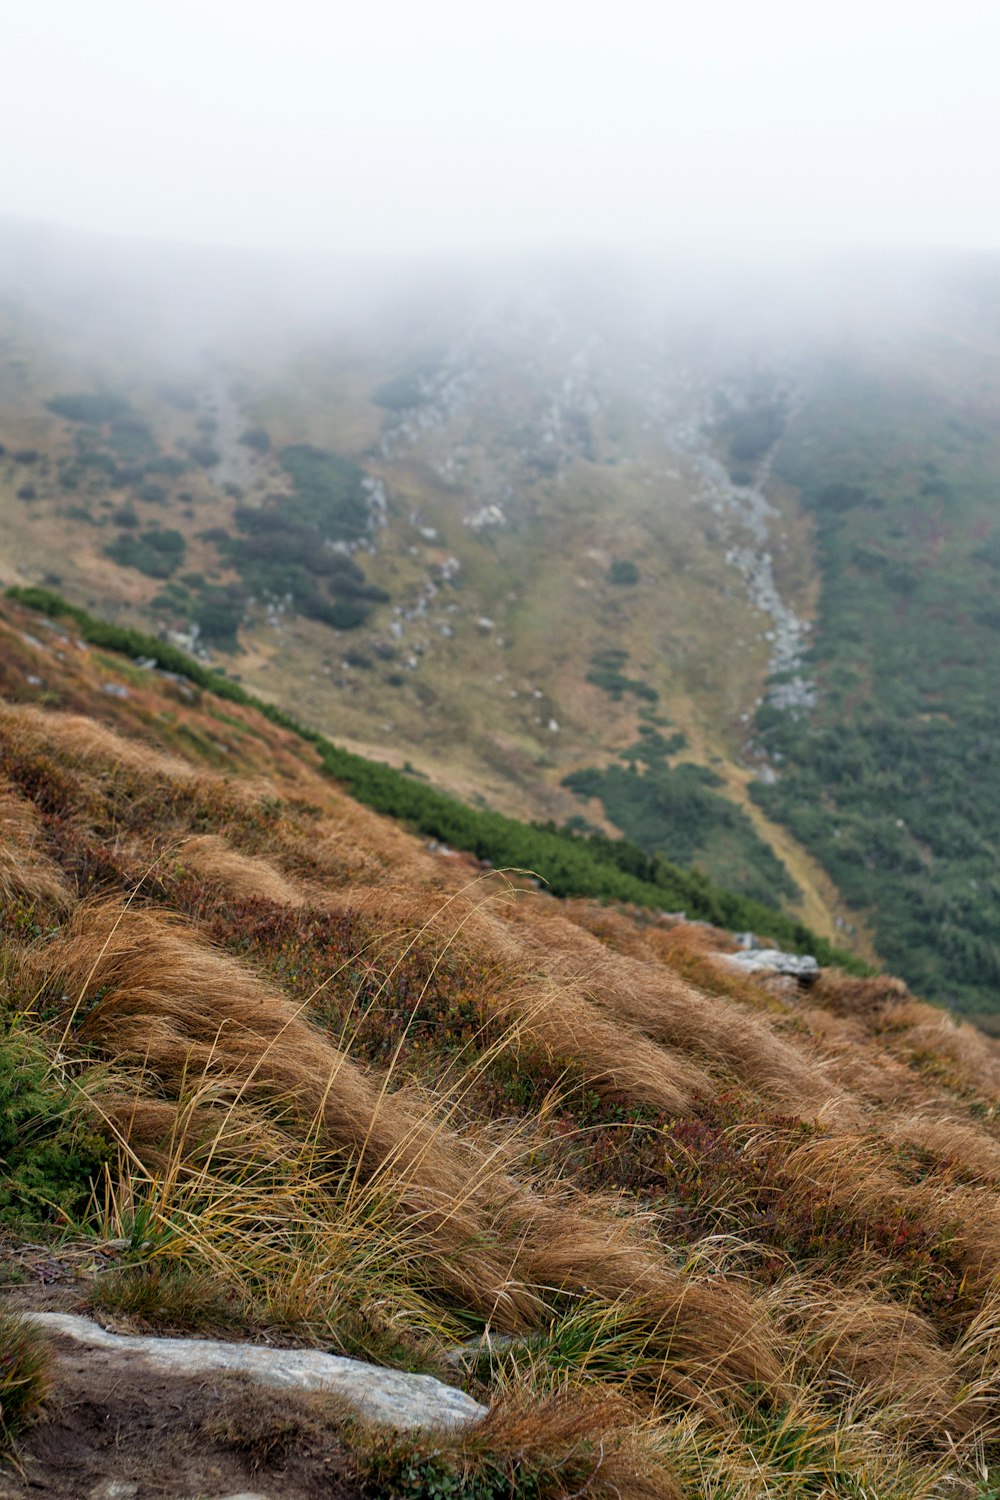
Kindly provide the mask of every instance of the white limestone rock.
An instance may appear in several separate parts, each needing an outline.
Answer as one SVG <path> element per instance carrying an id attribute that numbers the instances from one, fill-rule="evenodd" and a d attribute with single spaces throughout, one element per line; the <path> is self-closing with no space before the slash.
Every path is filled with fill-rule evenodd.
<path id="1" fill-rule="evenodd" d="M 811 983 L 819 973 L 819 965 L 815 957 L 807 955 L 788 954 L 776 949 L 751 948 L 735 953 L 718 953 L 713 957 L 747 973 L 775 973 L 793 976 L 805 984 Z"/>
<path id="2" fill-rule="evenodd" d="M 24 1314 L 53 1337 L 67 1339 L 120 1361 L 123 1372 L 132 1361 L 174 1376 L 238 1373 L 267 1386 L 289 1390 L 330 1392 L 342 1398 L 369 1421 L 399 1428 L 451 1427 L 471 1423 L 486 1415 L 486 1408 L 467 1394 L 428 1375 L 406 1373 L 315 1350 L 278 1348 L 213 1340 L 119 1335 L 110 1332 L 88 1318 L 49 1311 Z"/>

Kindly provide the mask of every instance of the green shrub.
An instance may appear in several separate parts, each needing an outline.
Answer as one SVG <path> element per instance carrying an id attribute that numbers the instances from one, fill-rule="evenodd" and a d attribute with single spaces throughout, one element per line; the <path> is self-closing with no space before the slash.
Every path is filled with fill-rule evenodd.
<path id="1" fill-rule="evenodd" d="M 370 615 L 370 606 L 358 600 L 344 599 L 328 600 L 318 592 L 305 597 L 302 603 L 302 611 L 308 616 L 339 630 L 352 630 L 358 628 L 366 622 Z"/>
<path id="2" fill-rule="evenodd" d="M 191 444 L 188 451 L 192 460 L 203 468 L 211 468 L 217 465 L 221 459 L 221 454 L 209 441 L 198 441 Z"/>
<path id="3" fill-rule="evenodd" d="M 226 651 L 236 650 L 237 644 L 237 633 L 243 618 L 244 608 L 242 597 L 232 589 L 208 586 L 199 589 L 197 597 L 190 610 L 190 618 L 198 625 L 202 638 L 211 645 Z"/>
<path id="4" fill-rule="evenodd" d="M 424 399 L 420 375 L 415 373 L 400 375 L 380 385 L 373 393 L 372 399 L 377 404 L 389 410 L 396 411 L 406 410 L 421 404 Z"/>
<path id="5" fill-rule="evenodd" d="M 157 450 L 156 441 L 149 423 L 137 415 L 129 414 L 115 419 L 111 424 L 109 440 L 111 445 L 120 456 L 126 459 L 141 460 L 155 454 Z"/>
<path id="6" fill-rule="evenodd" d="M 607 578 L 608 582 L 614 585 L 625 586 L 635 586 L 639 580 L 639 571 L 635 563 L 629 560 L 614 560 L 608 571 Z"/>
<path id="7" fill-rule="evenodd" d="M 628 692 L 641 699 L 650 702 L 657 702 L 659 697 L 658 691 L 640 680 L 627 677 L 615 668 L 597 666 L 586 673 L 586 682 L 602 688 L 616 701 L 620 701 L 624 693 Z"/>
<path id="8" fill-rule="evenodd" d="M 172 479 L 180 478 L 187 472 L 189 466 L 185 460 L 176 455 L 158 455 L 150 459 L 145 466 L 146 473 L 157 475 Z"/>
<path id="9" fill-rule="evenodd" d="M 67 394 L 54 397 L 47 404 L 49 410 L 67 420 L 94 425 L 100 425 L 120 417 L 130 411 L 130 403 L 124 398 L 112 392 L 100 392 Z"/>
<path id="10" fill-rule="evenodd" d="M 109 1157 L 109 1148 L 78 1105 L 72 1086 L 53 1069 L 40 1044 L 14 1028 L 0 1040 L 0 1223 L 26 1225 L 74 1220 L 86 1211 L 93 1180 Z"/>
<path id="11" fill-rule="evenodd" d="M 239 440 L 243 444 L 258 453 L 264 454 L 270 451 L 271 445 L 270 435 L 262 425 L 255 425 L 244 431 Z"/>
<path id="12" fill-rule="evenodd" d="M 369 511 L 367 495 L 363 485 L 364 471 L 355 463 L 338 455 L 307 445 L 293 445 L 282 450 L 281 461 L 294 486 L 294 495 L 282 508 L 287 519 L 319 530 L 325 538 L 334 541 L 356 541 L 368 531 Z"/>
<path id="13" fill-rule="evenodd" d="M 698 864 L 713 878 L 767 906 L 777 908 L 782 897 L 795 900 L 799 892 L 784 866 L 758 834 L 744 811 L 712 789 L 723 784 L 710 769 L 687 763 L 671 769 L 656 752 L 645 773 L 638 772 L 634 759 L 627 767 L 613 763 L 603 770 L 593 768 L 572 773 L 561 783 L 583 798 L 598 797 L 611 823 L 648 854 L 661 854 L 683 866 Z"/>
<path id="14" fill-rule="evenodd" d="M 717 422 L 716 430 L 725 442 L 731 464 L 741 468 L 759 462 L 775 444 L 785 428 L 785 413 L 782 403 L 762 391 L 755 394 L 751 393 L 750 404 L 742 408 L 727 408 Z"/>
<path id="15" fill-rule="evenodd" d="M 388 595 L 368 583 L 361 568 L 350 558 L 327 547 L 319 527 L 300 524 L 288 519 L 287 509 L 273 504 L 262 507 L 238 506 L 234 517 L 244 536 L 218 543 L 239 572 L 246 594 L 276 600 L 289 599 L 304 614 L 342 630 L 355 628 L 369 619 L 372 603 L 386 600 Z"/>
<path id="16" fill-rule="evenodd" d="M 151 577 L 161 579 L 169 578 L 183 562 L 186 550 L 186 546 L 182 533 L 172 529 L 150 529 L 137 536 L 124 532 L 104 550 L 106 555 L 122 566 L 133 567 Z"/>
<path id="17" fill-rule="evenodd" d="M 993 832 L 1000 822 L 1000 712 L 996 690 L 996 638 L 992 611 L 1000 542 L 995 523 L 1000 434 L 984 416 L 972 424 L 967 390 L 926 378 L 918 359 L 895 371 L 861 370 L 846 363 L 828 370 L 777 451 L 776 472 L 814 516 L 822 590 L 809 672 L 819 686 L 818 705 L 807 717 L 778 713 L 766 702 L 757 715 L 757 737 L 781 771 L 774 785 L 753 784 L 752 795 L 771 817 L 782 821 L 822 864 L 851 906 L 871 921 L 878 951 L 886 963 L 926 997 L 978 1014 L 1000 1009 L 1000 889 Z"/>

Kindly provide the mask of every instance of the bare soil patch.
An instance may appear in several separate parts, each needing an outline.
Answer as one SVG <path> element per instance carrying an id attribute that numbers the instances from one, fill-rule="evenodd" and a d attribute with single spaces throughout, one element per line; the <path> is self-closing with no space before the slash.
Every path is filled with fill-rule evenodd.
<path id="1" fill-rule="evenodd" d="M 167 1379 L 131 1364 L 124 1373 L 121 1364 L 98 1351 L 60 1353 L 56 1385 L 41 1420 L 29 1431 L 15 1453 L 17 1468 L 9 1466 L 0 1474 L 0 1500 L 42 1496 L 49 1500 L 196 1500 L 247 1493 L 291 1500 L 361 1500 L 362 1493 L 336 1429 L 328 1401 L 265 1390 L 236 1376 L 210 1381 L 195 1378 Z"/>

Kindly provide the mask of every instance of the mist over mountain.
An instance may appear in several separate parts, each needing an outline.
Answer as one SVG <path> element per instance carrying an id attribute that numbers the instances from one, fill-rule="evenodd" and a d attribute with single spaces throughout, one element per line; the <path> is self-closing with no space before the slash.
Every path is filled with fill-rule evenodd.
<path id="1" fill-rule="evenodd" d="M 998 646 L 993 608 L 1000 266 L 990 255 L 909 255 L 747 263 L 599 256 L 381 265 L 119 243 L 10 223 L 2 240 L 4 571 L 8 583 L 54 586 L 72 602 L 185 645 L 346 743 L 498 809 L 627 840 L 806 921 L 814 931 L 890 963 L 928 996 L 983 1016 L 995 1010 L 999 908 L 990 817 L 1000 795 L 990 685 Z"/>
<path id="2" fill-rule="evenodd" d="M 1000 11 L 983 1 L 657 6 L 644 0 L 346 5 L 35 0 L 4 15 L 0 219 L 0 1495 L 136 1500 L 996 1500 L 1000 1487 L 1000 204 L 995 192 Z"/>

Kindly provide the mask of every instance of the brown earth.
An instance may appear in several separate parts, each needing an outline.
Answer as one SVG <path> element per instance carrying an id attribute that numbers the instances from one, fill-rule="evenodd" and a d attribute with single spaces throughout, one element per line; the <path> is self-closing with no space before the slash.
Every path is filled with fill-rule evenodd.
<path id="1" fill-rule="evenodd" d="M 181 1500 L 248 1493 L 292 1500 L 359 1500 L 362 1493 L 334 1427 L 319 1400 L 268 1391 L 238 1377 L 168 1379 L 98 1350 L 82 1351 L 67 1341 L 58 1354 L 56 1383 L 42 1417 L 18 1448 L 18 1468 L 0 1475 L 0 1500 L 20 1500 L 35 1495 L 51 1500 Z"/>

